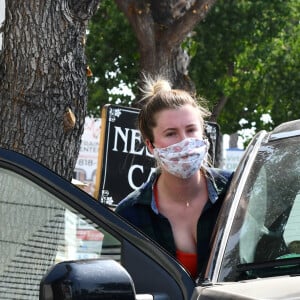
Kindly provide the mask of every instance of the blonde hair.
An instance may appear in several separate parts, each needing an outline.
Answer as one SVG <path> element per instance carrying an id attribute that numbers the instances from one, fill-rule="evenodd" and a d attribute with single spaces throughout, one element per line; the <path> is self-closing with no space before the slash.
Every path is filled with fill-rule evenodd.
<path id="1" fill-rule="evenodd" d="M 156 94 L 162 91 L 171 91 L 172 89 L 170 82 L 166 80 L 161 77 L 156 77 L 158 78 L 154 79 L 151 77 L 146 77 L 145 75 L 144 80 L 144 85 L 140 89 L 143 94 L 141 101 L 144 101 L 152 97 Z"/>
<path id="2" fill-rule="evenodd" d="M 176 89 L 172 89 L 171 83 L 167 80 L 160 76 L 153 78 L 144 76 L 144 80 L 143 85 L 140 89 L 143 95 L 140 101 L 143 103 L 138 119 L 138 126 L 144 141 L 148 139 L 152 142 L 154 142 L 153 130 L 156 126 L 156 114 L 161 111 L 167 109 L 177 109 L 187 104 L 188 104 L 196 108 L 199 112 L 199 120 L 202 127 L 204 127 L 204 118 L 209 116 L 210 112 L 203 106 L 198 103 L 198 101 L 204 103 L 205 101 L 203 98 L 195 99 L 191 94 L 184 90 Z"/>

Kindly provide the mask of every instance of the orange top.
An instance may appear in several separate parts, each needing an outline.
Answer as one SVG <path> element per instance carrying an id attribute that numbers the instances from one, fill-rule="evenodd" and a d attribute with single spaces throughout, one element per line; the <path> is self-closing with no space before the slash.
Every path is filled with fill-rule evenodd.
<path id="1" fill-rule="evenodd" d="M 176 257 L 179 262 L 188 270 L 193 278 L 196 278 L 198 274 L 197 269 L 197 253 L 189 253 L 178 250 L 176 250 Z M 159 208 L 158 198 L 157 191 L 157 187 L 155 182 L 154 189 L 154 198 L 157 208 L 158 210 Z"/>
<path id="2" fill-rule="evenodd" d="M 188 253 L 178 250 L 176 250 L 176 257 L 179 262 L 188 270 L 193 278 L 196 278 L 198 274 L 197 267 L 197 253 Z"/>

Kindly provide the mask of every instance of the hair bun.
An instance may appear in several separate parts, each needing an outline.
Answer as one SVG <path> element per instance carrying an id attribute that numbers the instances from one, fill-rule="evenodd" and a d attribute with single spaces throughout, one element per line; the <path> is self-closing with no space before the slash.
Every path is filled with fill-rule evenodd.
<path id="1" fill-rule="evenodd" d="M 156 94 L 162 91 L 169 91 L 171 90 L 171 86 L 169 82 L 170 81 L 168 81 L 164 79 L 158 79 L 157 81 L 153 83 L 153 94 Z"/>
<path id="2" fill-rule="evenodd" d="M 143 94 L 143 96 L 141 100 L 146 100 L 144 99 L 150 98 L 159 93 L 165 91 L 171 91 L 172 89 L 171 85 L 169 81 L 161 77 L 154 78 L 148 77 L 144 75 L 144 79 L 143 86 L 141 89 L 141 91 Z"/>

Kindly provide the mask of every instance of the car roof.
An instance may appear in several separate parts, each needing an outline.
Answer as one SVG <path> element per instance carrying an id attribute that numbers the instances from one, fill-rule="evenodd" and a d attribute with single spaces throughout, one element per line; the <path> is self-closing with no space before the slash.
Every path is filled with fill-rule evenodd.
<path id="1" fill-rule="evenodd" d="M 286 138 L 300 135 L 300 119 L 296 120 L 283 123 L 274 128 L 274 130 L 270 133 L 269 138 L 268 140 L 271 141 Z"/>

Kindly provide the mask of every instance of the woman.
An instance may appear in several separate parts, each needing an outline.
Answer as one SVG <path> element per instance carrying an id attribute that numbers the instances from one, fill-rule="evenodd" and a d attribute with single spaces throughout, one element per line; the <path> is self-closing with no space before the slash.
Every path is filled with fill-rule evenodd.
<path id="1" fill-rule="evenodd" d="M 204 135 L 204 117 L 208 116 L 209 112 L 197 104 L 196 100 L 186 91 L 172 89 L 168 81 L 160 78 L 156 80 L 146 79 L 143 90 L 144 96 L 142 100 L 144 104 L 139 114 L 138 123 L 142 137 L 148 149 L 154 156 L 158 164 L 158 169 L 152 178 L 139 189 L 130 194 L 118 205 L 116 212 L 132 223 L 157 242 L 174 256 L 184 265 L 195 279 L 198 275 L 209 252 L 209 242 L 216 219 L 232 174 L 222 170 L 209 167 L 207 162 L 209 144 Z"/>

